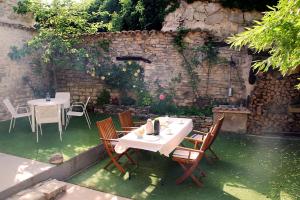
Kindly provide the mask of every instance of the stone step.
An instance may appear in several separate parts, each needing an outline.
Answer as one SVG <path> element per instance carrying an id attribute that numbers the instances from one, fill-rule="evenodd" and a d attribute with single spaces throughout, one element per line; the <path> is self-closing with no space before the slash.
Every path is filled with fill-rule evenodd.
<path id="1" fill-rule="evenodd" d="M 67 184 L 63 182 L 54 179 L 43 182 L 42 182 L 28 189 L 22 191 L 7 199 L 10 200 L 47 200 L 54 199 L 59 195 L 61 195 L 66 192 L 67 186 Z"/>

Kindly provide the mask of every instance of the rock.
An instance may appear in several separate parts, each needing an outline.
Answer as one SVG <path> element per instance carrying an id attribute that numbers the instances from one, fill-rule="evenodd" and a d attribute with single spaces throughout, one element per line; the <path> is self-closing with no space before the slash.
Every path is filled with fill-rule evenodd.
<path id="1" fill-rule="evenodd" d="M 226 16 L 224 12 L 216 12 L 215 14 L 211 15 L 206 18 L 205 23 L 209 25 L 213 25 L 220 24 L 225 20 Z"/>
<path id="2" fill-rule="evenodd" d="M 242 24 L 244 21 L 243 13 L 239 10 L 232 10 L 230 13 L 229 17 L 228 18 L 230 21 L 235 23 Z"/>
<path id="3" fill-rule="evenodd" d="M 60 194 L 65 192 L 67 188 L 67 184 L 63 182 L 53 179 L 54 180 L 47 181 L 45 182 L 41 185 L 34 189 L 38 192 L 44 194 L 47 200 L 54 199 Z"/>
<path id="4" fill-rule="evenodd" d="M 64 160 L 63 157 L 63 155 L 58 153 L 51 155 L 50 160 L 49 158 L 49 163 L 57 165 L 60 164 L 62 164 Z"/>

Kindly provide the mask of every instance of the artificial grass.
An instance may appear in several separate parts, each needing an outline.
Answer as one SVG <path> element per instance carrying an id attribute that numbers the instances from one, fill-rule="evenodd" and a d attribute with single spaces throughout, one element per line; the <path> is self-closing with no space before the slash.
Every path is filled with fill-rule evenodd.
<path id="1" fill-rule="evenodd" d="M 214 145 L 216 151 L 221 159 L 210 166 L 205 160 L 201 161 L 201 168 L 205 170 L 208 177 L 202 178 L 205 187 L 199 188 L 190 180 L 180 185 L 176 185 L 175 181 L 182 173 L 181 168 L 172 160 L 156 154 L 142 152 L 142 156 L 138 156 L 139 166 L 133 173 L 132 178 L 129 180 L 121 176 L 116 169 L 109 171 L 102 169 L 108 160 L 105 160 L 69 180 L 69 182 L 101 191 L 135 199 L 183 199 L 187 200 L 192 199 L 247 199 L 251 200 L 255 199 L 300 199 L 300 141 L 296 140 L 272 139 L 247 137 L 243 135 L 233 135 L 223 134 L 217 139 Z M 160 184 L 160 177 L 165 177 L 164 185 Z"/>
<path id="2" fill-rule="evenodd" d="M 18 156 L 43 162 L 48 162 L 50 156 L 55 153 L 60 153 L 64 156 L 64 160 L 67 160 L 99 144 L 100 143 L 97 129 L 95 125 L 96 121 L 108 117 L 108 115 L 94 114 L 90 114 L 92 125 L 91 131 L 88 127 L 84 117 L 73 117 L 71 120 L 67 130 L 63 130 L 62 142 L 60 142 L 57 124 L 48 124 L 42 125 L 43 135 L 38 137 L 40 142 L 36 143 L 36 135 L 32 132 L 27 118 L 17 119 L 15 129 L 10 133 L 8 133 L 9 121 L 0 122 L 0 152 Z M 116 116 L 113 116 L 114 122 L 117 128 L 119 128 L 118 120 L 116 120 Z"/>

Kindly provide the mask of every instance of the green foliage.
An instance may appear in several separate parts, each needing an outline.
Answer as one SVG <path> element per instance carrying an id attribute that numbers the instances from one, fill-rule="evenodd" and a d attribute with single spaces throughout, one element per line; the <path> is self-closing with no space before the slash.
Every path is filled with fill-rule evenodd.
<path id="1" fill-rule="evenodd" d="M 103 89 L 100 94 L 97 98 L 97 105 L 101 105 L 101 106 L 105 104 L 109 104 L 110 102 L 111 96 L 109 91 L 105 89 Z"/>
<path id="2" fill-rule="evenodd" d="M 299 11 L 300 5 L 300 0 L 280 0 L 277 6 L 270 8 L 272 10 L 267 12 L 259 23 L 258 20 L 255 25 L 243 32 L 229 38 L 228 42 L 231 46 L 239 49 L 244 46 L 247 46 L 257 52 L 267 51 L 270 55 L 270 56 L 264 60 L 258 60 L 254 62 L 253 67 L 262 71 L 268 71 L 269 67 L 279 70 L 284 76 L 300 65 L 300 15 Z"/>
<path id="3" fill-rule="evenodd" d="M 142 67 L 138 64 L 135 62 L 127 62 L 124 64 L 115 65 L 117 64 L 106 65 L 102 65 L 101 67 L 96 68 L 96 74 L 101 77 L 101 78 L 105 83 L 113 88 L 120 89 L 121 92 L 126 93 L 130 90 L 136 90 L 141 88 L 139 88 L 142 84 L 143 86 L 144 78 L 144 71 Z"/>
<path id="4" fill-rule="evenodd" d="M 164 19 L 165 15 L 171 12 L 176 9 L 179 5 L 178 0 L 94 0 L 90 5 L 88 9 L 88 13 L 92 15 L 93 13 L 93 16 L 90 21 L 93 22 L 101 22 L 102 25 L 99 31 L 110 31 L 133 30 L 153 30 L 151 29 L 160 30 L 162 27 L 162 23 Z"/>
<path id="5" fill-rule="evenodd" d="M 185 36 L 187 35 L 190 30 L 191 29 L 186 29 L 181 27 L 179 28 L 178 28 L 176 36 L 174 37 L 173 42 L 177 48 L 177 49 L 181 54 L 187 47 L 187 46 L 185 42 L 184 41 Z"/>
<path id="6" fill-rule="evenodd" d="M 41 67 L 46 68 L 52 75 L 54 88 L 56 88 L 56 70 L 66 67 L 85 70 L 89 55 L 87 49 L 80 47 L 83 43 L 82 36 L 84 34 L 94 34 L 98 29 L 99 23 L 89 23 L 90 15 L 85 11 L 87 6 L 83 3 L 76 3 L 72 1 L 64 0 L 55 0 L 48 4 L 46 4 L 38 0 L 25 0 L 19 2 L 17 7 L 14 7 L 15 12 L 21 14 L 32 13 L 35 19 L 36 23 L 37 34 L 20 49 L 13 47 L 9 55 L 13 59 L 19 59 L 28 54 L 33 54 L 36 58 L 40 58 Z"/>
<path id="7" fill-rule="evenodd" d="M 149 92 L 146 90 L 141 90 L 137 93 L 138 95 L 138 97 L 137 102 L 139 106 L 148 106 L 152 104 L 153 103 L 153 99 Z"/>

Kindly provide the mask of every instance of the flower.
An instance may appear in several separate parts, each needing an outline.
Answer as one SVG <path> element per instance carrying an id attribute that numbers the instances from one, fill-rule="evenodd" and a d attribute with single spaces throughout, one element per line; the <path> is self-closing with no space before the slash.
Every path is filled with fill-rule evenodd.
<path id="1" fill-rule="evenodd" d="M 101 76 L 101 79 L 104 80 L 105 80 L 105 76 Z"/>
<path id="2" fill-rule="evenodd" d="M 133 63 L 130 61 L 128 61 L 128 64 L 131 65 Z"/>
<path id="3" fill-rule="evenodd" d="M 161 101 L 165 99 L 167 97 L 163 94 L 161 94 L 160 93 L 159 98 Z"/>
<path id="4" fill-rule="evenodd" d="M 140 69 L 139 69 L 135 72 L 140 73 Z"/>
<path id="5" fill-rule="evenodd" d="M 134 76 L 137 77 L 138 75 L 138 73 L 134 73 Z"/>
<path id="6" fill-rule="evenodd" d="M 137 87 L 135 86 L 137 85 L 133 85 L 133 88 Z"/>
<path id="7" fill-rule="evenodd" d="M 109 76 L 111 73 L 106 74 Z"/>
<path id="8" fill-rule="evenodd" d="M 126 68 L 123 68 L 122 71 L 126 72 Z"/>

